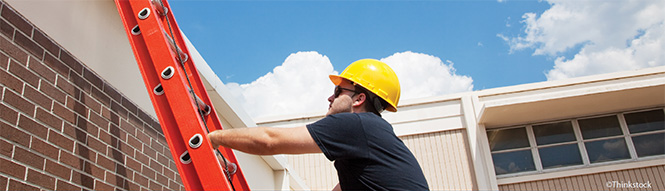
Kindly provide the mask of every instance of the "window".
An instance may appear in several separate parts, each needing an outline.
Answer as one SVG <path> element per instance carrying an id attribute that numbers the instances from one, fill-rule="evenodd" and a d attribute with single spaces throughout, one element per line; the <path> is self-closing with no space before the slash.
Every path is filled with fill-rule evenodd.
<path id="1" fill-rule="evenodd" d="M 634 160 L 650 157 L 663 157 L 665 153 L 665 114 L 663 108 L 642 111 L 628 112 L 618 114 L 551 122 L 514 127 L 499 128 L 486 130 L 496 174 L 505 175 L 520 173 L 538 172 L 565 167 L 584 166 L 606 163 L 611 161 Z"/>

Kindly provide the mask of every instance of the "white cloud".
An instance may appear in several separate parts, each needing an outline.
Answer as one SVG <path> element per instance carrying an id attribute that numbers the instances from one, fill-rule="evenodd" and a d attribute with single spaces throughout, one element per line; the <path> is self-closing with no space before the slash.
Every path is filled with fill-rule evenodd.
<path id="1" fill-rule="evenodd" d="M 317 112 L 325 113 L 328 105 L 327 99 L 332 93 L 334 87 L 328 78 L 328 74 L 338 74 L 327 57 L 316 52 L 298 52 L 288 56 L 282 65 L 277 67 L 271 72 L 248 84 L 226 83 L 229 89 L 253 118 L 259 117 Z M 401 52 L 380 60 L 390 65 L 397 74 L 401 84 L 402 90 L 401 100 L 415 98 L 440 95 L 457 92 L 470 91 L 474 88 L 470 77 L 457 75 L 451 61 L 442 62 L 440 58 L 424 54 L 409 52 Z"/>
<path id="2" fill-rule="evenodd" d="M 545 55 L 557 57 L 554 68 L 546 74 L 549 80 L 553 80 L 588 75 L 664 65 L 665 60 L 662 53 L 665 49 L 665 1 L 659 0 L 629 1 L 580 1 L 550 0 L 551 7 L 538 17 L 535 13 L 524 13 L 522 22 L 525 26 L 524 34 L 514 38 L 508 38 L 501 34 L 497 35 L 507 41 L 511 47 L 511 52 L 531 48 L 535 49 L 533 55 Z M 561 55 L 578 47 L 578 52 L 571 58 L 567 58 Z"/>
<path id="3" fill-rule="evenodd" d="M 337 74 L 328 58 L 316 52 L 298 52 L 288 56 L 281 66 L 276 67 L 269 73 L 248 84 L 228 83 L 227 87 L 242 104 L 250 116 L 254 117 L 274 115 L 280 115 L 307 112 L 316 111 L 326 111 L 328 104 L 327 97 L 331 95 L 334 87 L 327 76 L 333 74 Z"/>
<path id="4" fill-rule="evenodd" d="M 452 62 L 447 60 L 445 64 L 440 58 L 425 54 L 408 52 L 396 53 L 381 60 L 390 66 L 394 70 L 398 77 L 402 90 L 401 100 L 407 99 L 427 97 L 459 92 L 472 91 L 473 87 L 472 83 L 473 81 L 471 77 L 457 75 Z"/>

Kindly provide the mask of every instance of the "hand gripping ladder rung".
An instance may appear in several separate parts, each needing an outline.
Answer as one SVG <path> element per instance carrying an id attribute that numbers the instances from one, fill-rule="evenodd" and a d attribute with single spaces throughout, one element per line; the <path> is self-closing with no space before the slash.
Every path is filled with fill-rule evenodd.
<path id="1" fill-rule="evenodd" d="M 118 11 L 121 17 L 145 84 L 184 186 L 188 190 L 249 190 L 246 180 L 231 149 L 225 148 L 218 150 L 211 145 L 206 135 L 211 131 L 222 129 L 221 123 L 202 82 L 193 62 L 188 55 L 188 51 L 174 17 L 166 0 L 115 0 Z M 223 157 L 223 161 L 217 160 L 220 153 Z"/>

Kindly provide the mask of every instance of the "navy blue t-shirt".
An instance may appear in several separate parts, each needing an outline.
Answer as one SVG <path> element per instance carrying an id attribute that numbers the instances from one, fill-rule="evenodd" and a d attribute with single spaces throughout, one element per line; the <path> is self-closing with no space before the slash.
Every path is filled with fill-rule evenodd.
<path id="1" fill-rule="evenodd" d="M 333 161 L 338 173 L 341 190 L 428 190 L 428 185 L 421 168 L 413 155 L 399 138 L 395 134 L 391 125 L 381 117 L 371 113 L 341 113 L 328 116 L 314 123 L 307 125 L 308 130 L 315 141 L 324 154 L 329 160 Z"/>

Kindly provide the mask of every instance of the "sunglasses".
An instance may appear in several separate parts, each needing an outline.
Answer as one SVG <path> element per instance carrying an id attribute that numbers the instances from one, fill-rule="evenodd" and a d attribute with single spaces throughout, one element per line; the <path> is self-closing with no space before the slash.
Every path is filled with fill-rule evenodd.
<path id="1" fill-rule="evenodd" d="M 355 90 L 345 88 L 339 87 L 341 86 L 336 86 L 335 89 L 334 94 L 334 98 L 337 98 L 344 90 L 349 91 L 354 93 L 354 96 L 359 93 L 362 93 Z"/>

